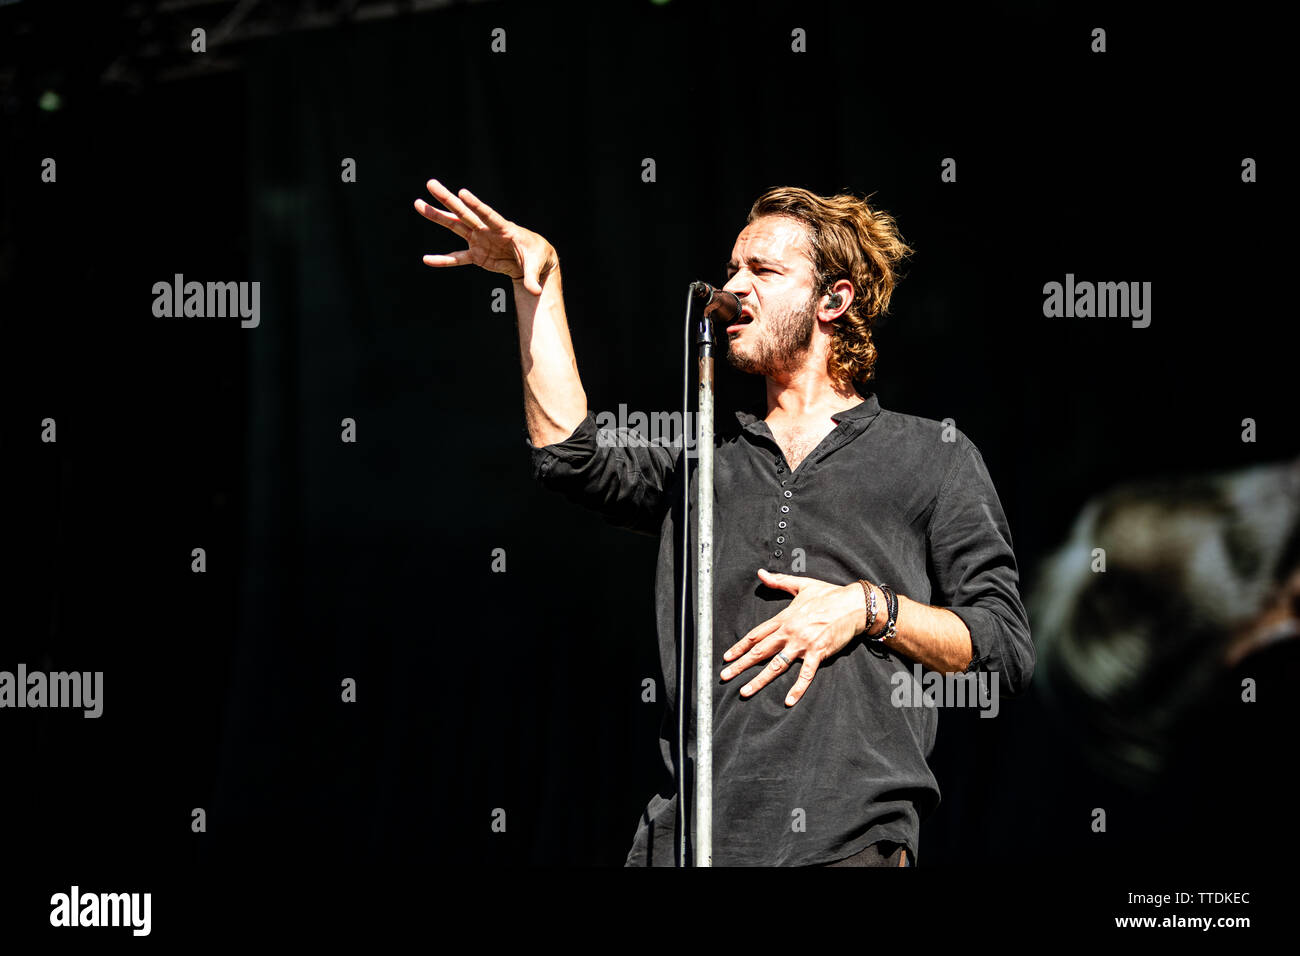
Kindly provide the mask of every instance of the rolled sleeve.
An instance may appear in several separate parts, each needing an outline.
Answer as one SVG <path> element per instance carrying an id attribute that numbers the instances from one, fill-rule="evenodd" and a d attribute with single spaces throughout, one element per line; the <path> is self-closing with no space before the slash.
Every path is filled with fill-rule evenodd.
<path id="1" fill-rule="evenodd" d="M 963 436 L 956 459 L 938 495 L 928 529 L 930 570 L 935 589 L 933 604 L 953 612 L 968 626 L 974 651 L 969 671 L 984 670 L 1000 674 L 1000 693 L 1012 697 L 1027 689 L 1036 662 L 1029 624 L 1018 589 L 1019 578 L 1009 526 L 984 462 L 976 446 Z"/>
<path id="2" fill-rule="evenodd" d="M 548 488 L 559 492 L 572 501 L 601 514 L 614 526 L 650 535 L 656 535 L 672 496 L 674 478 L 681 453 L 678 449 L 650 443 L 641 435 L 628 429 L 598 429 L 594 412 L 589 412 L 568 438 L 546 446 L 535 446 L 525 433 L 524 441 L 530 452 L 533 477 Z"/>

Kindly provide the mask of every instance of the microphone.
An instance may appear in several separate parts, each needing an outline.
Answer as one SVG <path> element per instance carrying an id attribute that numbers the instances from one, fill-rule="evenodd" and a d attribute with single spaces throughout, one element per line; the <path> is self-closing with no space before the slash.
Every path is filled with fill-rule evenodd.
<path id="1" fill-rule="evenodd" d="M 741 312 L 741 302 L 734 293 L 718 289 L 703 281 L 695 281 L 690 288 L 692 296 L 705 302 L 703 318 L 712 319 L 724 328 L 733 323 Z"/>

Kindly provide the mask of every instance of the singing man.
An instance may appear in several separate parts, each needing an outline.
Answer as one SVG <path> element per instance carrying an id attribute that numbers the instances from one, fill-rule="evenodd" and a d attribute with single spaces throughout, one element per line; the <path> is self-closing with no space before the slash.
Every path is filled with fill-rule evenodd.
<path id="1" fill-rule="evenodd" d="M 731 365 L 765 379 L 764 415 L 740 414 L 736 435 L 715 441 L 714 622 L 715 629 L 713 861 L 715 865 L 904 866 L 917 863 L 920 821 L 939 804 L 939 786 L 927 763 L 936 738 L 938 710 L 922 693 L 895 693 L 918 673 L 974 674 L 1005 698 L 1025 690 L 1035 661 L 1007 520 L 978 448 L 952 425 L 882 409 L 874 393 L 856 388 L 872 378 L 877 357 L 872 328 L 888 308 L 901 261 L 911 253 L 891 215 L 852 195 L 823 196 L 786 186 L 758 197 L 732 250 L 724 289 L 740 299 L 742 313 L 725 332 Z M 667 777 L 642 814 L 627 865 L 675 865 L 677 853 L 677 674 L 681 563 L 682 491 L 687 450 L 598 431 L 581 383 L 565 314 L 559 254 L 543 237 L 505 219 L 464 188 L 457 195 L 433 179 L 427 187 L 445 210 L 417 199 L 417 211 L 463 238 L 468 248 L 423 260 L 434 267 L 470 264 L 512 277 L 520 340 L 528 444 L 536 479 L 623 527 L 661 537 L 655 596 L 659 648 L 667 703 L 660 745 Z"/>

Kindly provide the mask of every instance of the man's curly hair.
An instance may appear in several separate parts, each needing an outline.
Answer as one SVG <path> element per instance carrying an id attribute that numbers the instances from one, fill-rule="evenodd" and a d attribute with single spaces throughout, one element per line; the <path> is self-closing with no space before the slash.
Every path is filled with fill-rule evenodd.
<path id="1" fill-rule="evenodd" d="M 914 250 L 905 243 L 891 214 L 868 205 L 869 195 L 864 200 L 847 193 L 825 197 L 799 187 L 773 187 L 757 199 L 748 214 L 747 225 L 762 217 L 778 215 L 792 218 L 805 225 L 815 274 L 814 297 L 828 293 L 835 282 L 845 278 L 853 284 L 853 302 L 835 323 L 827 371 L 838 387 L 871 379 L 878 356 L 872 333 L 875 320 L 886 313 L 896 282 L 901 278 L 896 267 Z"/>

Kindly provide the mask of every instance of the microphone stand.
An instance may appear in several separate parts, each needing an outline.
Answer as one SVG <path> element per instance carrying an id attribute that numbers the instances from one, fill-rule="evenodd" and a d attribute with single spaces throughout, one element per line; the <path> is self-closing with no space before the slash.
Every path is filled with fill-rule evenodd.
<path id="1" fill-rule="evenodd" d="M 696 343 L 698 353 L 697 434 L 697 496 L 696 653 L 696 694 L 695 861 L 697 866 L 712 867 L 713 751 L 713 560 L 714 442 L 714 330 L 707 306 L 697 324 Z"/>
<path id="2" fill-rule="evenodd" d="M 714 312 L 734 315 L 739 312 L 739 300 L 731 293 L 718 291 L 699 281 L 688 292 L 687 331 L 691 333 L 690 308 L 693 298 L 707 300 L 695 325 L 693 338 L 697 354 L 697 390 L 696 445 L 698 458 L 696 523 L 697 547 L 695 630 L 695 760 L 693 813 L 695 866 L 712 867 L 713 753 L 713 513 L 714 491 Z M 678 814 L 684 813 L 685 788 L 680 767 L 686 766 L 685 743 L 688 708 L 682 705 L 684 679 L 686 675 L 685 598 L 686 569 L 689 565 L 689 467 L 683 480 L 683 589 L 679 670 L 678 717 L 679 768 L 678 795 Z M 686 865 L 686 816 L 682 818 L 679 849 L 681 865 Z M 683 421 L 689 421 L 686 411 L 689 376 L 684 366 Z"/>

